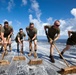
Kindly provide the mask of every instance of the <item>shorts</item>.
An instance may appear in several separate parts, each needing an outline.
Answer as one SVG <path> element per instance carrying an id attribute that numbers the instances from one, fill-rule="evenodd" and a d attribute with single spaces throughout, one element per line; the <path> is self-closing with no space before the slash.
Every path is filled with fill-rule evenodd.
<path id="1" fill-rule="evenodd" d="M 15 38 L 16 43 L 19 43 L 17 38 L 16 40 Z M 19 40 L 23 42 L 23 39 L 21 39 Z"/>
<path id="2" fill-rule="evenodd" d="M 37 40 L 37 36 L 34 40 L 31 39 L 33 38 L 28 38 L 28 39 L 31 43 L 32 41 Z"/>
<path id="3" fill-rule="evenodd" d="M 66 44 L 69 45 L 76 45 L 76 41 L 75 43 L 71 38 L 68 38 Z"/>

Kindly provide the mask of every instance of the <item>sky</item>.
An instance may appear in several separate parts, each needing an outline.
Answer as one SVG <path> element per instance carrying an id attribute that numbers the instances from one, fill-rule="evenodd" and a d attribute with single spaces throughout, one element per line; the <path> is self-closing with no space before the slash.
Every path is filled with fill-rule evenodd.
<path id="1" fill-rule="evenodd" d="M 9 26 L 10 24 L 13 28 L 14 30 L 14 34 L 16 37 L 17 32 L 18 34 L 19 28 L 23 28 L 25 33 L 26 33 L 25 28 L 30 25 L 28 24 L 31 22 L 33 22 L 35 26 L 36 27 L 38 32 L 37 35 L 40 36 L 45 36 L 44 27 L 44 25 L 53 25 L 53 24 L 55 20 L 59 20 L 60 22 L 60 38 L 66 38 L 68 37 L 67 32 L 69 30 L 71 30 L 76 31 L 76 0 L 0 0 L 0 24 L 5 25 L 3 24 L 5 20 L 6 21 L 10 22 L 9 23 Z"/>

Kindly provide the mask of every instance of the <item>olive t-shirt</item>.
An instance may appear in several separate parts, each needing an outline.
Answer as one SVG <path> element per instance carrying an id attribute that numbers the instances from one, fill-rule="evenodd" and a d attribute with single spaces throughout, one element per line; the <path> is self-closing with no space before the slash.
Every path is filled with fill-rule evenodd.
<path id="1" fill-rule="evenodd" d="M 18 32 L 16 37 L 15 40 L 17 43 L 18 41 L 18 37 L 21 39 L 19 40 L 24 39 L 22 38 L 26 36 L 27 35 L 23 32 L 21 35 L 20 32 Z"/>
<path id="2" fill-rule="evenodd" d="M 35 28 L 34 27 L 32 31 L 29 27 L 25 28 L 28 30 L 29 36 L 31 38 L 33 38 L 36 33 L 37 35 L 37 29 Z M 37 38 L 37 37 L 36 36 L 36 38 Z"/>
<path id="3" fill-rule="evenodd" d="M 57 28 L 58 29 L 54 28 L 53 24 L 52 26 L 48 26 L 48 36 L 53 39 L 54 39 L 56 34 L 60 34 L 60 30 L 61 29 Z"/>
<path id="4" fill-rule="evenodd" d="M 8 26 L 8 28 L 3 27 L 4 31 L 4 37 L 8 37 L 8 35 L 9 35 L 12 30 L 13 32 L 13 30 L 12 26 Z"/>

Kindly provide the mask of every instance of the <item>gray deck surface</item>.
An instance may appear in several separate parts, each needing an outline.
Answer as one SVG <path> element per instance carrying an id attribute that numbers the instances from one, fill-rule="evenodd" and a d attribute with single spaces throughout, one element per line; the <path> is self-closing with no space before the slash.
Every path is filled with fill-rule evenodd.
<path id="1" fill-rule="evenodd" d="M 43 46 L 42 44 L 38 43 L 38 49 L 37 54 L 38 52 L 38 57 L 42 59 L 43 61 L 44 62 L 40 65 L 31 65 L 33 66 L 28 65 L 28 63 L 30 59 L 34 59 L 34 57 L 33 56 L 29 57 L 28 58 L 29 46 L 28 48 L 29 44 L 28 46 L 28 41 L 25 41 L 24 44 L 24 50 L 25 54 L 23 55 L 27 58 L 26 59 L 25 61 L 13 61 L 13 57 L 15 56 L 19 56 L 18 55 L 16 48 L 16 44 L 14 41 L 12 44 L 12 50 L 10 53 L 8 50 L 8 56 L 7 54 L 4 58 L 4 60 L 8 60 L 10 63 L 10 65 L 2 66 L 0 66 L 0 75 L 60 75 L 57 71 L 61 70 L 61 68 L 63 68 L 67 67 L 63 60 L 59 58 L 59 55 L 57 51 L 56 50 L 54 51 L 55 63 L 51 63 L 49 60 L 49 45 L 47 49 L 46 45 Z M 64 58 L 69 62 L 69 65 L 76 65 L 76 51 L 71 51 L 71 49 L 69 53 L 69 51 L 64 54 Z M 60 51 L 61 49 L 63 48 L 58 46 L 60 45 L 56 45 Z M 76 74 L 67 74 L 70 75 L 76 75 Z M 1 58 L 1 52 L 0 54 L 0 60 Z"/>

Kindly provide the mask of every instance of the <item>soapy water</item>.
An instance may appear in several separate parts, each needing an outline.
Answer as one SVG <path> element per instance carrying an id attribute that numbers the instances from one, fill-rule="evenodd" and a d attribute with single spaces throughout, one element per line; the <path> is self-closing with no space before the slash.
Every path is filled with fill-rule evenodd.
<path id="1" fill-rule="evenodd" d="M 47 71 L 45 70 L 44 66 L 37 66 L 39 67 L 26 65 L 24 66 L 25 65 L 20 65 L 18 66 L 17 67 L 17 71 L 16 75 L 42 75 L 42 74 L 44 75 L 48 75 Z"/>

